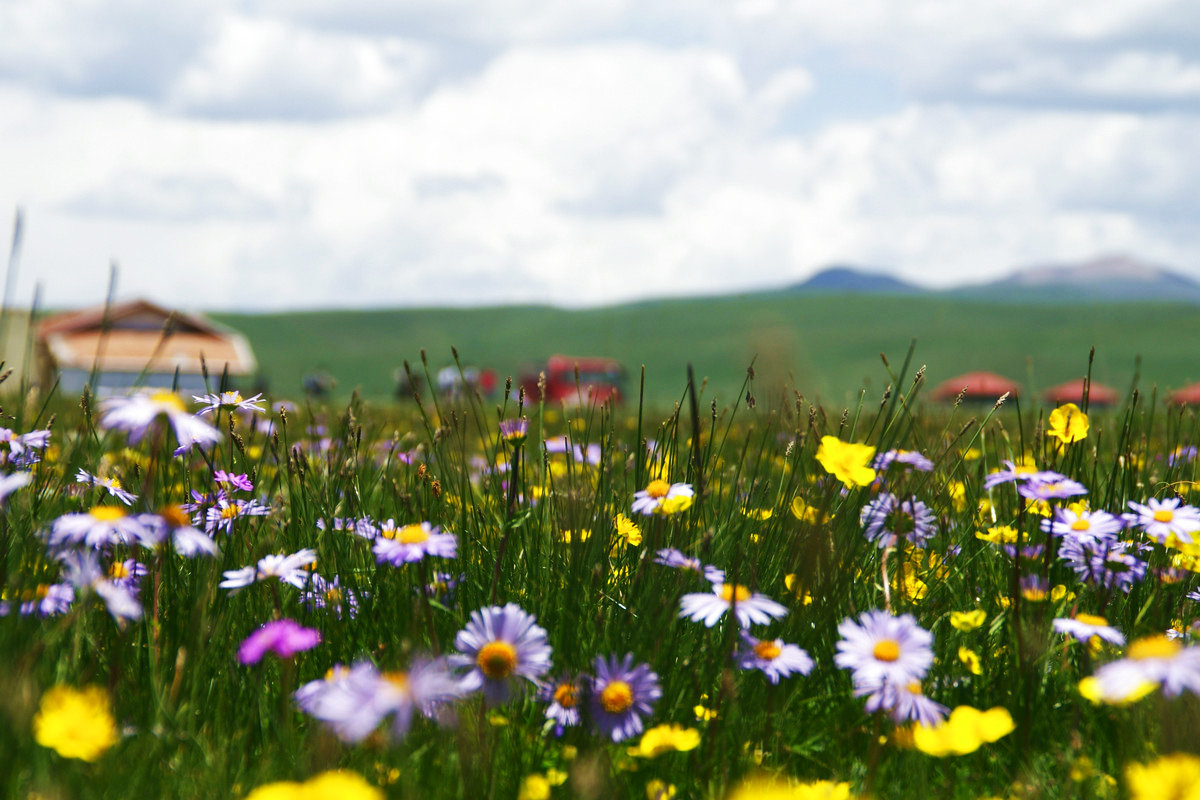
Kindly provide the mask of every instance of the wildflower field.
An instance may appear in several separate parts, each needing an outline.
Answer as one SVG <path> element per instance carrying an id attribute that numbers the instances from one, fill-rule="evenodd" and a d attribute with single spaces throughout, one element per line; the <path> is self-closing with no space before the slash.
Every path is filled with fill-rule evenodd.
<path id="1" fill-rule="evenodd" d="M 922 371 L 907 362 L 848 410 L 757 400 L 777 391 L 751 379 L 731 399 L 707 397 L 700 382 L 681 382 L 676 407 L 611 406 L 545 407 L 508 391 L 499 401 L 426 399 L 405 405 L 299 406 L 216 386 L 204 397 L 157 394 L 5 403 L 0 442 L 0 796 L 16 798 L 852 798 L 1184 798 L 1200 793 L 1200 648 L 1193 646 L 1200 566 L 1200 510 L 1193 506 L 1200 424 L 1196 412 L 1129 395 L 1118 410 L 926 404 Z"/>

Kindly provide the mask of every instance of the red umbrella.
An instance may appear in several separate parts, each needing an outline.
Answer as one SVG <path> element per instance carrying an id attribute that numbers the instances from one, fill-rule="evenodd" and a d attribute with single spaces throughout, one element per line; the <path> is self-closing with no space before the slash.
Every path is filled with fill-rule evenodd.
<path id="1" fill-rule="evenodd" d="M 1044 393 L 1044 398 L 1048 403 L 1059 404 L 1069 403 L 1082 404 L 1084 395 L 1085 379 L 1076 379 L 1051 388 Z M 1090 406 L 1096 406 L 1115 405 L 1121 397 L 1114 389 L 1093 381 L 1087 391 Z"/>
<path id="2" fill-rule="evenodd" d="M 964 399 L 994 401 L 1006 393 L 1016 395 L 1019 391 L 1018 385 L 1012 381 L 994 373 L 979 371 L 964 374 L 943 382 L 934 389 L 933 396 L 935 400 L 946 401 L 955 399 L 965 389 Z"/>

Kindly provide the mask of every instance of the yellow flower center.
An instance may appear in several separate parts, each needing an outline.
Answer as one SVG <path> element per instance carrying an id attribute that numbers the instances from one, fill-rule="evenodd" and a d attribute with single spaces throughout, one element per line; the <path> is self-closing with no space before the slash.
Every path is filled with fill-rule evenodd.
<path id="1" fill-rule="evenodd" d="M 648 497 L 656 499 L 664 497 L 667 495 L 670 489 L 670 484 L 664 480 L 656 479 L 649 484 L 646 489 L 646 493 Z"/>
<path id="2" fill-rule="evenodd" d="M 915 681 L 908 684 L 907 689 L 909 693 L 918 696 L 923 694 L 921 682 L 915 682 Z"/>
<path id="3" fill-rule="evenodd" d="M 780 655 L 781 649 L 775 642 L 764 640 L 755 645 L 753 649 L 758 658 L 768 661 L 772 661 Z"/>
<path id="4" fill-rule="evenodd" d="M 600 702 L 605 711 L 613 714 L 625 712 L 633 705 L 633 696 L 632 689 L 628 683 L 623 681 L 612 681 L 601 691 Z"/>
<path id="5" fill-rule="evenodd" d="M 127 578 L 129 577 L 130 573 L 123 562 L 115 561 L 109 566 L 109 577 L 115 580 Z"/>
<path id="6" fill-rule="evenodd" d="M 1162 658 L 1171 658 L 1180 652 L 1182 648 L 1178 641 L 1170 639 L 1164 636 L 1152 636 L 1137 640 L 1130 644 L 1127 653 L 1128 658 L 1135 660 L 1142 660 Z"/>
<path id="7" fill-rule="evenodd" d="M 177 505 L 172 505 L 164 508 L 160 511 L 160 515 L 168 524 L 171 528 L 179 528 L 191 526 L 191 519 L 183 509 Z"/>
<path id="8" fill-rule="evenodd" d="M 330 588 L 325 591 L 325 597 L 328 603 L 340 604 L 343 598 L 343 593 L 340 588 L 334 587 L 336 588 Z"/>
<path id="9" fill-rule="evenodd" d="M 408 692 L 409 688 L 409 678 L 407 673 L 403 671 L 390 671 L 382 673 L 382 677 L 388 682 L 403 692 Z"/>
<path id="10" fill-rule="evenodd" d="M 1091 626 L 1107 626 L 1107 620 L 1101 616 L 1084 613 L 1078 613 L 1075 618 L 1077 621 Z"/>
<path id="11" fill-rule="evenodd" d="M 96 520 L 100 522 L 111 522 L 122 518 L 126 516 L 125 512 L 122 508 L 114 507 L 98 507 L 91 510 L 90 514 Z"/>
<path id="12" fill-rule="evenodd" d="M 385 524 L 380 531 L 380 536 L 387 539 L 395 539 L 397 534 L 397 529 L 389 525 Z"/>
<path id="13" fill-rule="evenodd" d="M 237 517 L 240 512 L 240 508 L 236 505 L 229 505 L 222 509 L 220 515 L 222 519 L 229 520 Z"/>
<path id="14" fill-rule="evenodd" d="M 477 656 L 477 664 L 485 676 L 492 679 L 504 679 L 511 675 L 517 664 L 517 654 L 515 649 L 511 644 L 501 641 L 493 641 L 481 648 Z"/>
<path id="15" fill-rule="evenodd" d="M 898 661 L 900 654 L 900 647 L 897 641 L 890 639 L 883 639 L 876 644 L 873 650 L 874 658 L 880 661 L 893 662 Z"/>
<path id="16" fill-rule="evenodd" d="M 1085 531 L 1090 528 L 1090 524 L 1089 520 L 1083 518 L 1079 518 L 1072 523 L 1070 527 L 1075 531 Z"/>
<path id="17" fill-rule="evenodd" d="M 1153 517 L 1154 521 L 1162 523 L 1168 523 L 1172 521 L 1174 516 L 1173 511 L 1166 509 L 1160 509 L 1155 511 Z"/>
<path id="18" fill-rule="evenodd" d="M 186 408 L 181 398 L 174 393 L 165 391 L 154 392 L 150 397 L 150 400 L 157 404 L 170 407 L 176 411 L 186 413 Z"/>
<path id="19" fill-rule="evenodd" d="M 573 708 L 577 703 L 577 689 L 575 685 L 571 683 L 563 683 L 557 687 L 554 693 L 554 699 L 557 704 L 564 708 Z"/>
<path id="20" fill-rule="evenodd" d="M 751 595 L 750 591 L 746 587 L 735 584 L 727 584 L 722 587 L 720 596 L 725 602 L 730 603 L 735 601 L 740 603 L 750 599 Z"/>
<path id="21" fill-rule="evenodd" d="M 400 529 L 395 535 L 399 542 L 406 545 L 425 543 L 429 538 L 429 532 L 422 524 L 407 525 Z"/>

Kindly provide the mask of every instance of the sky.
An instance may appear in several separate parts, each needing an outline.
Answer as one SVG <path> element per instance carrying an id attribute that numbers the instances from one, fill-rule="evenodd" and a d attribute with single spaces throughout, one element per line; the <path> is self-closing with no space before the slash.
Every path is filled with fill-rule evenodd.
<path id="1" fill-rule="evenodd" d="M 1019 266 L 1126 253 L 1200 279 L 1200 14 L 1194 0 L 818 0 L 125 0 L 1 0 L 0 10 L 0 243 L 7 254 L 11 215 L 24 210 L 24 240 L 12 302 L 63 308 L 101 303 L 115 261 L 120 298 L 143 297 L 185 309 L 246 310 L 540 303 L 582 308 L 645 298 L 736 292 L 794 283 L 833 263 L 862 265 L 934 288 L 1001 277 Z"/>

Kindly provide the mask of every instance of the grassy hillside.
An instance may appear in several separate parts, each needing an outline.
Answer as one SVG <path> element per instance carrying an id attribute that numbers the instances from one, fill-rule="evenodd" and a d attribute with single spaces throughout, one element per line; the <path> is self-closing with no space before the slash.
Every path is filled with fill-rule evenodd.
<path id="1" fill-rule="evenodd" d="M 807 396 L 833 405 L 850 403 L 864 384 L 879 388 L 888 380 L 878 354 L 887 354 L 897 369 L 911 340 L 917 339 L 916 364 L 927 364 L 930 385 L 967 370 L 988 369 L 1010 376 L 1034 392 L 1084 374 L 1089 348 L 1096 347 L 1094 377 L 1124 391 L 1133 379 L 1136 359 L 1141 358 L 1141 389 L 1172 388 L 1200 379 L 1200 311 L 1195 306 L 1143 303 L 1119 304 L 1005 304 L 922 297 L 756 295 L 666 301 L 579 311 L 532 307 L 304 312 L 263 315 L 213 315 L 248 335 L 273 392 L 297 394 L 303 374 L 321 368 L 337 378 L 339 394 L 357 387 L 369 398 L 383 399 L 391 396 L 393 371 L 406 359 L 418 366 L 422 347 L 427 352 L 431 371 L 451 362 L 451 346 L 456 346 L 465 363 L 494 367 L 501 376 L 514 375 L 552 353 L 619 357 L 630 369 L 630 392 L 636 392 L 638 366 L 646 365 L 648 399 L 655 403 L 672 403 L 683 389 L 686 364 L 691 361 L 721 402 L 731 401 L 755 355 L 760 392 L 787 380 Z"/>

